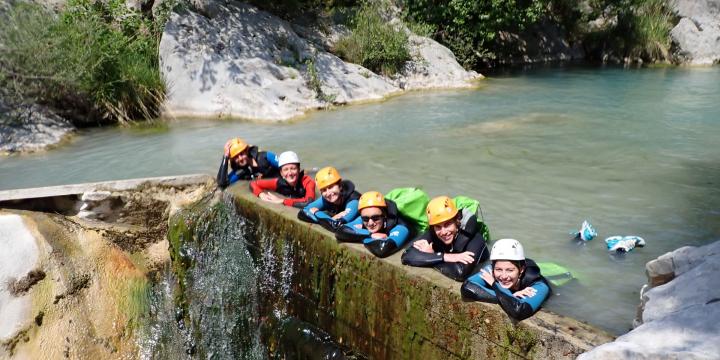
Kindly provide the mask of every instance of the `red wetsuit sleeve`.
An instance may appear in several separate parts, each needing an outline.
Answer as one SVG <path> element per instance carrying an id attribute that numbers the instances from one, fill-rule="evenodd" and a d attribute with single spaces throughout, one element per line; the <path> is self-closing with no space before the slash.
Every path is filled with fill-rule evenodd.
<path id="1" fill-rule="evenodd" d="M 305 197 L 301 198 L 288 198 L 283 201 L 283 204 L 287 206 L 294 206 L 294 204 L 302 202 L 303 203 L 309 203 L 315 199 L 315 184 L 314 180 L 310 177 L 306 175 L 302 178 L 302 183 L 305 190 Z"/>
<path id="2" fill-rule="evenodd" d="M 271 179 L 262 179 L 251 181 L 250 184 L 251 189 L 254 195 L 257 196 L 264 191 L 275 191 L 277 188 L 277 184 L 278 178 Z"/>

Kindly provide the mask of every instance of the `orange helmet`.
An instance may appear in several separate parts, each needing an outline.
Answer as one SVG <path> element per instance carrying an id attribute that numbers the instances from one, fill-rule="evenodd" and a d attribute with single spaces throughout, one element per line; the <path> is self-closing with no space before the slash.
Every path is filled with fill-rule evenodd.
<path id="1" fill-rule="evenodd" d="M 334 167 L 329 166 L 323 168 L 318 171 L 315 177 L 315 181 L 319 189 L 323 189 L 342 180 L 339 173 Z"/>
<path id="2" fill-rule="evenodd" d="M 388 207 L 383 196 L 380 192 L 374 191 L 365 192 L 360 198 L 359 201 L 358 211 L 368 207 Z"/>
<path id="3" fill-rule="evenodd" d="M 437 225 L 453 218 L 458 214 L 458 210 L 453 200 L 446 196 L 439 196 L 430 201 L 426 209 L 427 216 L 429 225 Z"/>
<path id="4" fill-rule="evenodd" d="M 229 140 L 227 145 L 225 146 L 229 146 L 229 154 L 230 158 L 233 158 L 248 148 L 248 144 L 243 140 L 239 138 L 234 138 L 230 140 Z"/>

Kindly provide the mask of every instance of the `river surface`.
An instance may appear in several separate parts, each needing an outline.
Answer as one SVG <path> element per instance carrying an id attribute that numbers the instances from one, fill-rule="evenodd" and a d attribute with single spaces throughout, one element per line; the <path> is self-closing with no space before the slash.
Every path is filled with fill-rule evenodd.
<path id="1" fill-rule="evenodd" d="M 467 195 L 479 199 L 494 238 L 513 237 L 524 243 L 526 254 L 537 261 L 553 261 L 570 268 L 579 280 L 557 289 L 546 308 L 584 320 L 618 334 L 629 330 L 639 299 L 639 290 L 646 280 L 644 263 L 684 245 L 702 245 L 720 239 L 720 67 L 693 69 L 675 68 L 657 69 L 569 68 L 538 69 L 488 78 L 477 90 L 416 92 L 382 102 L 318 112 L 288 124 L 264 125 L 239 121 L 177 120 L 160 129 L 123 128 L 83 131 L 69 144 L 43 154 L 0 158 L 0 189 L 203 172 L 215 175 L 225 139 L 238 135 L 269 150 L 296 150 L 307 168 L 334 165 L 361 190 L 387 191 L 398 186 L 420 186 L 431 195 Z M 640 235 L 648 244 L 621 257 L 608 255 L 603 239 L 612 235 Z M 586 218 L 600 231 L 597 239 L 581 244 L 571 241 L 568 232 L 579 227 Z"/>

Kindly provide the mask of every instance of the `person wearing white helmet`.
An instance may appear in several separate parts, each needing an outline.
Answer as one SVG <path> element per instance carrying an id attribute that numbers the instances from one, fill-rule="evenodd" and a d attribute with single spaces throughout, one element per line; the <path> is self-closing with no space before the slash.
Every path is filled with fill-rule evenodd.
<path id="1" fill-rule="evenodd" d="M 517 320 L 523 320 L 533 315 L 548 297 L 550 293 L 550 288 L 546 279 L 541 275 L 538 265 L 532 260 L 525 257 L 524 250 L 521 243 L 514 239 L 500 239 L 493 244 L 490 256 L 491 264 L 484 267 L 480 272 L 473 275 L 464 282 L 461 288 L 461 293 L 464 298 L 493 303 L 498 303 L 509 316 Z"/>
<path id="2" fill-rule="evenodd" d="M 250 182 L 250 187 L 253 193 L 261 199 L 268 202 L 301 208 L 312 202 L 315 198 L 315 183 L 311 177 L 304 174 L 304 172 L 300 167 L 300 160 L 297 154 L 291 151 L 285 151 L 278 158 L 278 162 L 280 170 L 280 178 L 255 180 Z"/>

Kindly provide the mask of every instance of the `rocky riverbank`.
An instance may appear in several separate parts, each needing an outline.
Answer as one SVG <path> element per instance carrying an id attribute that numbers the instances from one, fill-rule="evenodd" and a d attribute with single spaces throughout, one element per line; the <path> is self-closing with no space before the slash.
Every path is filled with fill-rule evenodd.
<path id="1" fill-rule="evenodd" d="M 122 190 L 127 182 L 109 183 L 84 190 L 85 194 L 74 194 L 73 188 L 59 187 L 51 189 L 57 196 L 20 200 L 13 191 L 0 192 L 0 246 L 3 250 L 0 258 L 0 358 L 134 358 L 138 357 L 137 332 L 140 318 L 147 310 L 147 292 L 151 276 L 170 261 L 166 236 L 169 215 L 181 206 L 194 202 L 209 191 L 206 178 L 199 183 L 191 177 L 192 183 L 157 181 Z M 37 190 L 34 195 L 49 195 Z"/>
<path id="2" fill-rule="evenodd" d="M 720 279 L 717 275 L 720 270 L 720 240 L 701 247 L 683 247 L 661 256 L 647 264 L 648 283 L 641 292 L 641 303 L 638 309 L 638 316 L 635 320 L 635 329 L 619 337 L 613 342 L 600 346 L 578 358 L 582 360 L 620 358 L 647 359 L 717 359 L 720 353 Z"/>
<path id="3" fill-rule="evenodd" d="M 379 75 L 359 65 L 346 62 L 328 51 L 347 29 L 332 25 L 323 32 L 317 29 L 294 25 L 253 6 L 237 2 L 223 3 L 209 3 L 192 11 L 172 14 L 165 28 L 160 45 L 160 67 L 169 87 L 165 113 L 172 116 L 244 118 L 265 121 L 280 121 L 299 116 L 310 110 L 345 104 L 379 100 L 406 90 L 469 87 L 482 76 L 472 71 L 466 71 L 459 65 L 450 51 L 431 39 L 410 34 L 410 51 L 412 58 L 400 73 L 391 77 Z"/>

